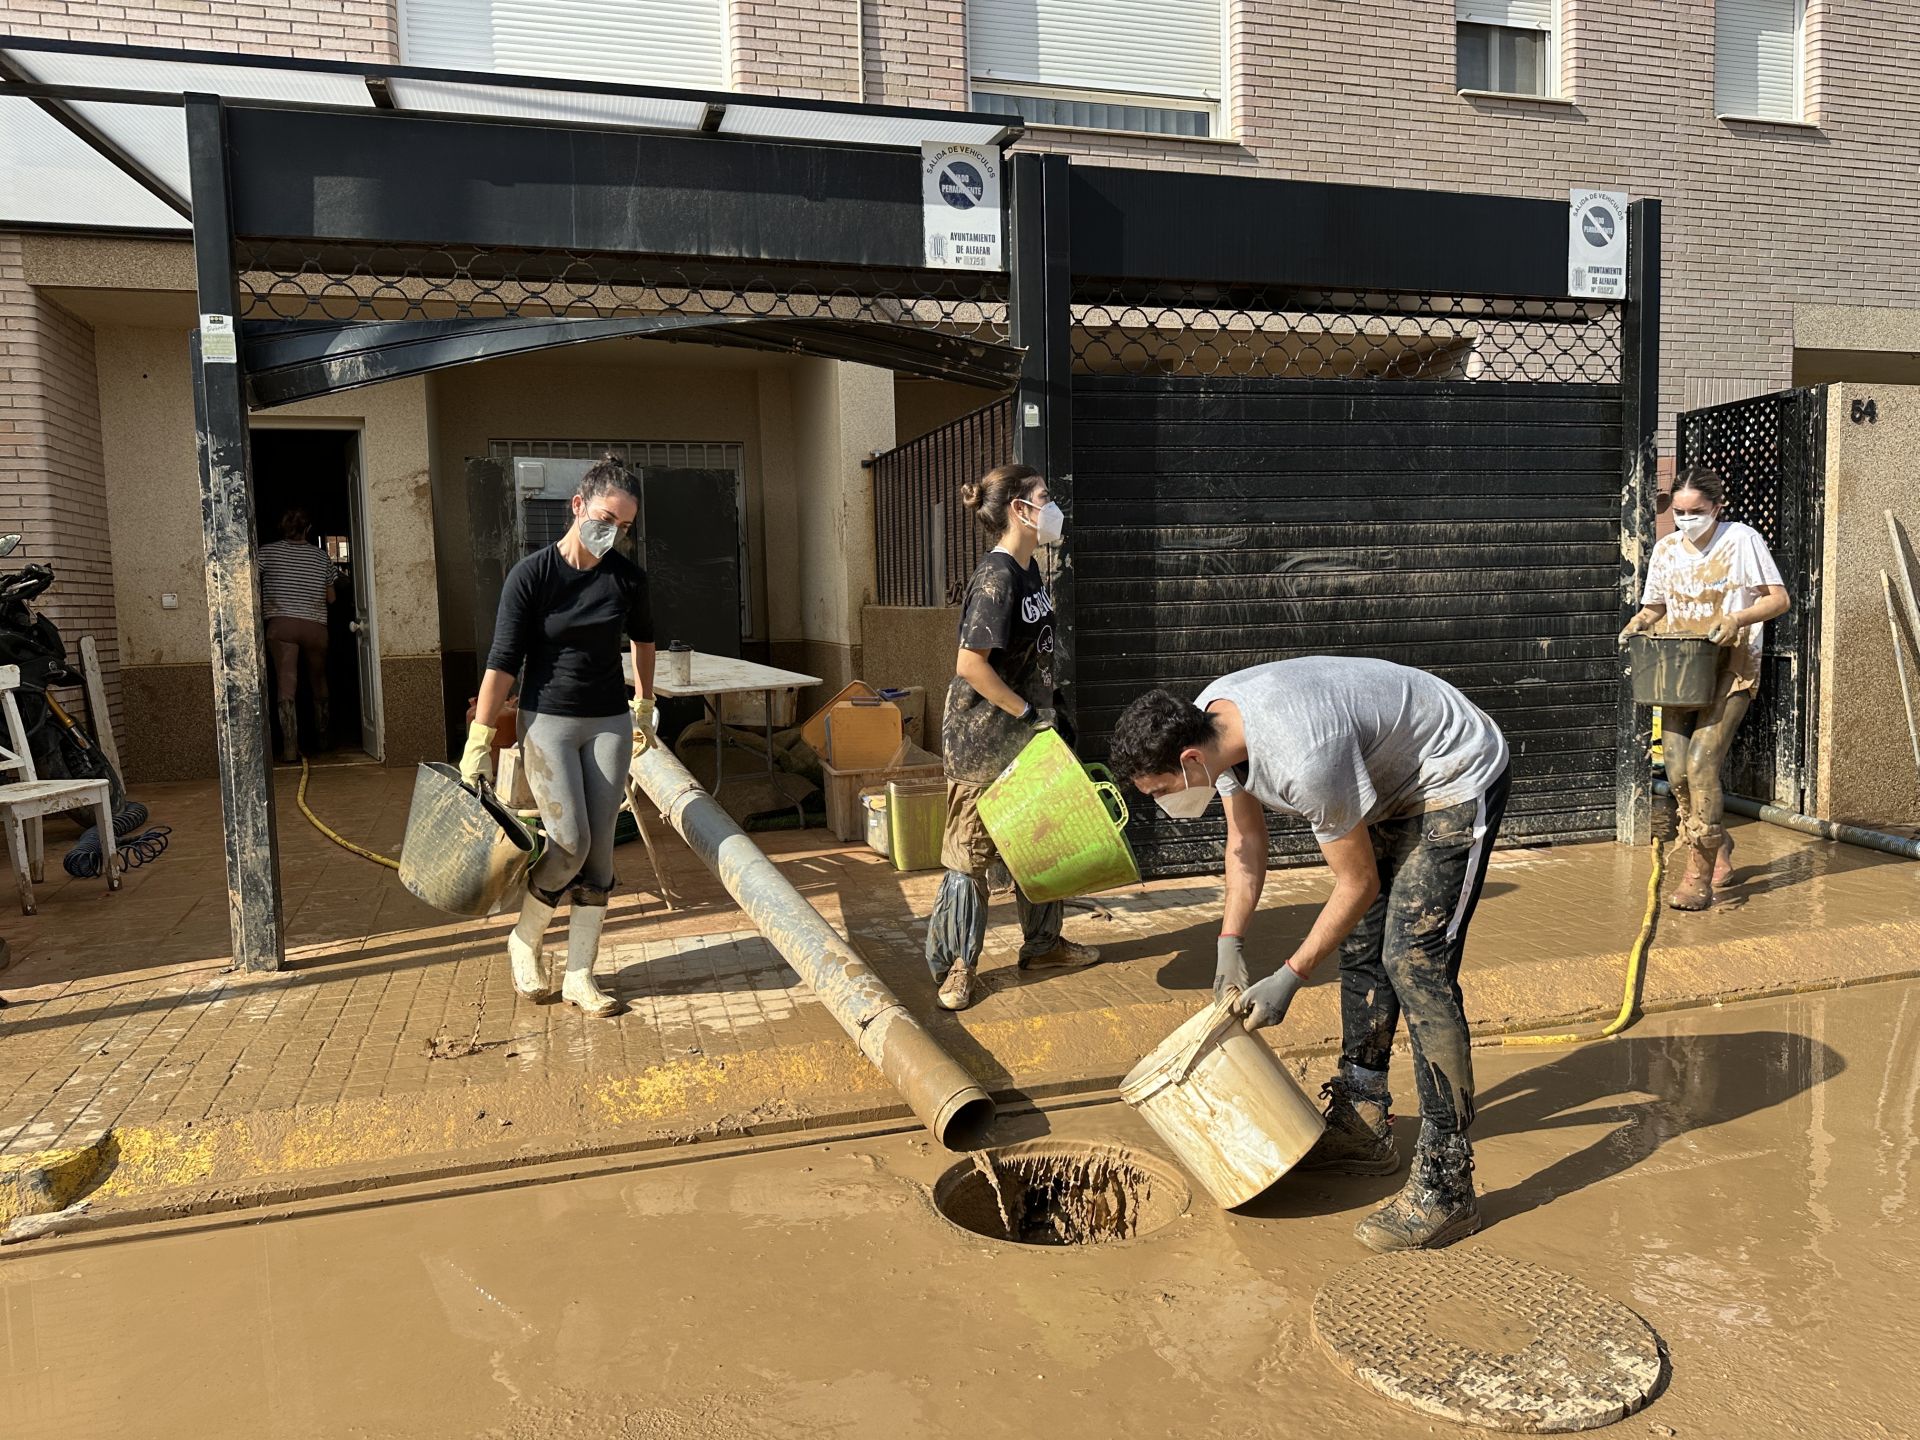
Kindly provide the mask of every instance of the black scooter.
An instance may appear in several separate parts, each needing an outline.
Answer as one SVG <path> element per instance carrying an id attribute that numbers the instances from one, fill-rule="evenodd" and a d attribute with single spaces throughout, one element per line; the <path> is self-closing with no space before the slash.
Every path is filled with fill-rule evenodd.
<path id="1" fill-rule="evenodd" d="M 81 726 L 52 693 L 55 688 L 82 687 L 84 678 L 68 664 L 65 646 L 56 626 L 30 603 L 50 587 L 56 575 L 48 565 L 28 565 L 16 571 L 0 572 L 0 666 L 19 666 L 20 679 L 15 698 L 35 772 L 40 779 L 108 779 L 111 812 L 118 817 L 126 797 L 120 775 Z M 0 535 L 0 559 L 10 555 L 20 546 L 19 534 Z M 94 824 L 91 810 L 72 810 L 66 814 L 83 828 Z M 12 738 L 0 735 L 0 742 L 12 746 Z"/>

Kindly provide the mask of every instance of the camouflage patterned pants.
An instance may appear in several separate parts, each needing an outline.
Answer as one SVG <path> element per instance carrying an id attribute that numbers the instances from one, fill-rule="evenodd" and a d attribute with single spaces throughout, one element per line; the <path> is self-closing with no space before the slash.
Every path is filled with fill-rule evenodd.
<path id="1" fill-rule="evenodd" d="M 1458 978 L 1469 925 L 1484 885 L 1489 854 L 1507 802 L 1511 774 L 1504 772 L 1482 797 L 1460 805 L 1376 824 L 1370 829 L 1382 886 L 1377 900 L 1339 948 L 1344 1062 L 1369 1070 L 1386 1071 L 1399 1020 L 1405 1015 L 1413 1052 L 1416 1085 L 1425 1126 L 1437 1133 L 1465 1133 L 1473 1118 L 1473 1081 L 1469 1033 Z"/>

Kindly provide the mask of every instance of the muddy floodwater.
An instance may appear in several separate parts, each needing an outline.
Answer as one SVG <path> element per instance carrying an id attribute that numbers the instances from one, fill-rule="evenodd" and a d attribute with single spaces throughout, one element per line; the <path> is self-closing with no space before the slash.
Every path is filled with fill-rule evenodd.
<path id="1" fill-rule="evenodd" d="M 413 1200 L 335 1202 L 275 1219 L 35 1242 L 0 1255 L 0 1435 L 202 1440 L 212 1437 L 676 1437 L 1014 1437 L 1487 1435 L 1398 1408 L 1347 1379 L 1313 1338 L 1311 1302 L 1324 1281 L 1365 1258 L 1352 1224 L 1399 1179 L 1290 1179 L 1237 1213 L 1221 1214 L 1197 1187 L 1186 1214 L 1132 1240 L 1084 1247 L 1007 1243 L 964 1232 L 935 1211 L 928 1190 L 962 1158 L 900 1132 L 715 1159 L 689 1149 L 585 1178 Z M 1846 1439 L 1920 1434 L 1920 1135 L 1920 985 L 1902 983 L 1654 1017 L 1615 1041 L 1578 1049 L 1479 1051 L 1479 1174 L 1488 1229 L 1465 1243 L 1568 1274 L 1644 1316 L 1669 1348 L 1671 1378 L 1648 1408 L 1600 1434 Z M 1011 1119 L 1000 1138 L 1105 1141 L 1164 1154 L 1124 1106 L 1100 1104 Z M 1444 1313 L 1472 1327 L 1471 1298 Z"/>

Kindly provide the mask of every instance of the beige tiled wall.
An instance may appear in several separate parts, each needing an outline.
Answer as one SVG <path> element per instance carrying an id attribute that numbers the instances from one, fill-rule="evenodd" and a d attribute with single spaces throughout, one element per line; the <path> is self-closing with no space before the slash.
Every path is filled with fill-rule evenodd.
<path id="1" fill-rule="evenodd" d="M 241 50 L 265 54 L 310 56 L 348 60 L 393 62 L 397 57 L 396 6 L 392 0 L 198 0 L 8 0 L 0 19 L 0 31 L 15 35 L 205 50 Z"/>

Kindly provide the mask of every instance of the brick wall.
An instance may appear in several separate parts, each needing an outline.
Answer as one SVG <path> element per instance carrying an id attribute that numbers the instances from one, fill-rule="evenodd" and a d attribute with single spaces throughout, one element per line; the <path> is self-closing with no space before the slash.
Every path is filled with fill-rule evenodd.
<path id="1" fill-rule="evenodd" d="M 108 539 L 103 457 L 92 329 L 25 284 L 18 237 L 0 234 L 0 530 L 22 533 L 23 548 L 0 569 L 28 561 L 53 565 L 58 578 L 39 606 L 62 629 L 71 659 L 78 665 L 78 637 L 92 633 L 98 645 L 116 733 L 122 733 L 118 645 Z"/>
<path id="2" fill-rule="evenodd" d="M 230 50 L 359 61 L 392 62 L 398 58 L 395 0 L 259 0 L 254 3 L 210 0 L 7 0 L 1 31 L 17 35 L 206 50 Z"/>
<path id="3" fill-rule="evenodd" d="M 868 103 L 965 109 L 969 99 L 964 4 L 962 0 L 862 0 Z"/>
<path id="4" fill-rule="evenodd" d="M 863 80 L 859 43 L 863 0 L 730 0 L 729 60 L 733 88 L 746 93 L 777 93 L 795 98 L 857 101 Z"/>
<path id="5" fill-rule="evenodd" d="M 1662 361 L 1663 448 L 1671 450 L 1671 414 L 1684 406 L 1773 389 L 1791 383 L 1795 303 L 1920 307 L 1920 268 L 1911 263 L 1913 215 L 1920 212 L 1920 109 L 1910 101 L 1920 74 L 1920 2 L 1906 0 L 1809 0 L 1808 127 L 1720 122 L 1714 115 L 1712 0 L 1565 0 L 1564 104 L 1463 98 L 1455 92 L 1452 7 L 1441 0 L 1345 0 L 1337 6 L 1229 0 L 1235 137 L 1229 144 L 1133 139 L 1066 132 L 1036 132 L 1023 146 L 1066 152 L 1086 161 L 1562 198 L 1571 184 L 1602 183 L 1666 201 Z"/>

